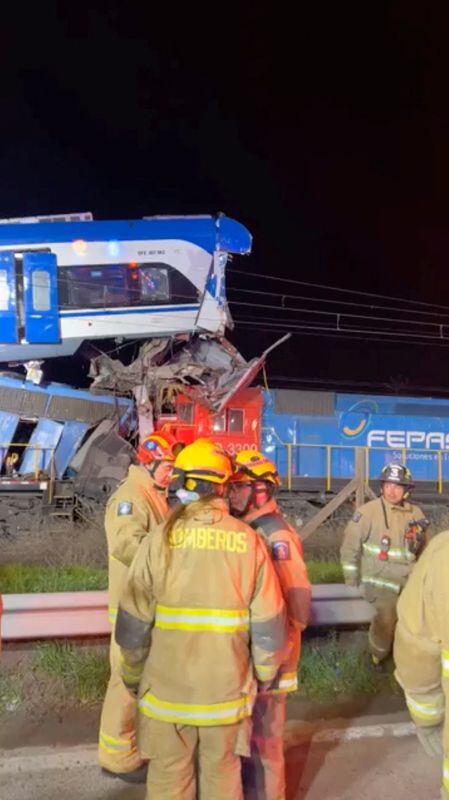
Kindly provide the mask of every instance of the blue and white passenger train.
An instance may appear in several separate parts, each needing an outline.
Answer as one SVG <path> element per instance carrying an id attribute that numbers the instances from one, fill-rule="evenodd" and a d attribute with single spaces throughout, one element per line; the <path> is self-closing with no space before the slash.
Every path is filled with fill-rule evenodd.
<path id="1" fill-rule="evenodd" d="M 243 225 L 223 215 L 214 216 L 155 217 L 125 221 L 94 221 L 89 214 L 56 217 L 1 221 L 0 230 L 0 362 L 37 360 L 74 354 L 83 341 L 110 338 L 122 340 L 200 332 L 220 335 L 231 321 L 227 309 L 225 289 L 225 267 L 229 254 L 248 254 L 251 249 L 251 236 Z"/>

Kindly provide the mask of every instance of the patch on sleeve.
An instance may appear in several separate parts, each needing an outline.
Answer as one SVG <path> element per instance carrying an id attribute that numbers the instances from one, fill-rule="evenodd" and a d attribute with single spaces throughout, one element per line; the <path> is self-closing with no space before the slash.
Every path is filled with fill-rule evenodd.
<path id="1" fill-rule="evenodd" d="M 118 516 L 126 515 L 130 515 L 131 514 L 133 509 L 133 505 L 132 502 L 127 501 L 123 501 L 118 504 L 117 513 Z"/>
<path id="2" fill-rule="evenodd" d="M 277 560 L 281 561 L 286 560 L 290 560 L 290 544 L 286 541 L 277 541 L 272 543 L 271 548 L 272 556 L 273 560 Z"/>
<path id="3" fill-rule="evenodd" d="M 357 511 L 353 514 L 352 519 L 352 521 L 356 523 L 362 518 L 362 514 L 358 511 Z"/>

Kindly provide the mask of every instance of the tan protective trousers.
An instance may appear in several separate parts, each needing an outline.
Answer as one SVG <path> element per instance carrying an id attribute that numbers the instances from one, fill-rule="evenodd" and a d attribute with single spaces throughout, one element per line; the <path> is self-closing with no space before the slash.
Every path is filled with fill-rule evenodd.
<path id="1" fill-rule="evenodd" d="M 370 653 L 375 656 L 381 661 L 388 657 L 392 649 L 397 618 L 397 608 L 398 594 L 388 589 L 374 587 L 367 584 L 364 588 L 365 598 L 369 603 L 374 605 L 374 616 L 370 625 L 368 637 Z"/>
<path id="2" fill-rule="evenodd" d="M 98 755 L 99 762 L 102 767 L 114 773 L 120 773 L 131 772 L 140 767 L 143 762 L 138 753 L 136 742 L 136 701 L 126 689 L 120 676 L 120 651 L 112 632 L 110 648 L 110 665 L 111 673 L 103 705 L 100 725 Z"/>
<path id="3" fill-rule="evenodd" d="M 139 748 L 144 757 L 150 759 L 148 772 L 146 800 L 196 800 L 197 796 L 203 800 L 243 800 L 241 780 L 241 755 L 249 755 L 249 719 L 239 723 L 220 726 L 194 726 L 173 724 L 141 716 L 139 720 Z"/>
<path id="4" fill-rule="evenodd" d="M 445 716 L 443 732 L 443 748 L 444 756 L 442 768 L 443 774 L 443 785 L 441 791 L 441 796 L 442 800 L 449 800 L 449 693 L 447 690 L 447 685 L 445 685 Z M 445 680 L 445 684 L 447 684 L 447 680 Z"/>
<path id="5" fill-rule="evenodd" d="M 283 736 L 286 714 L 286 694 L 277 694 L 264 693 L 258 695 L 253 711 L 252 720 L 253 725 L 251 741 L 251 758 L 242 760 L 242 774 L 245 800 L 285 800 L 285 764 L 284 759 Z"/>

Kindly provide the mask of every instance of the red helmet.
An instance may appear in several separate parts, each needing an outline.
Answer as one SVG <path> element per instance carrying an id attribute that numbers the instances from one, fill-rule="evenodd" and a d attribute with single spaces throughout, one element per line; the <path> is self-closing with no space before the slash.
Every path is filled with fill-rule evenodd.
<path id="1" fill-rule="evenodd" d="M 140 463 L 146 465 L 154 461 L 161 460 L 174 462 L 177 455 L 183 447 L 183 444 L 176 439 L 172 434 L 167 432 L 161 433 L 151 433 L 143 439 L 140 444 L 137 451 L 137 456 Z"/>

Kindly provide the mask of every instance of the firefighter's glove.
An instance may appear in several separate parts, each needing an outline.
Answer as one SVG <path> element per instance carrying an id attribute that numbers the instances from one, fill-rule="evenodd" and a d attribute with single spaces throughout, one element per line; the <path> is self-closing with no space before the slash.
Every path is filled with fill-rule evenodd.
<path id="1" fill-rule="evenodd" d="M 416 733 L 419 740 L 427 755 L 433 758 L 437 758 L 442 759 L 444 754 L 443 747 L 442 732 L 443 734 L 443 725 L 441 724 L 436 726 L 426 727 L 416 726 Z"/>

